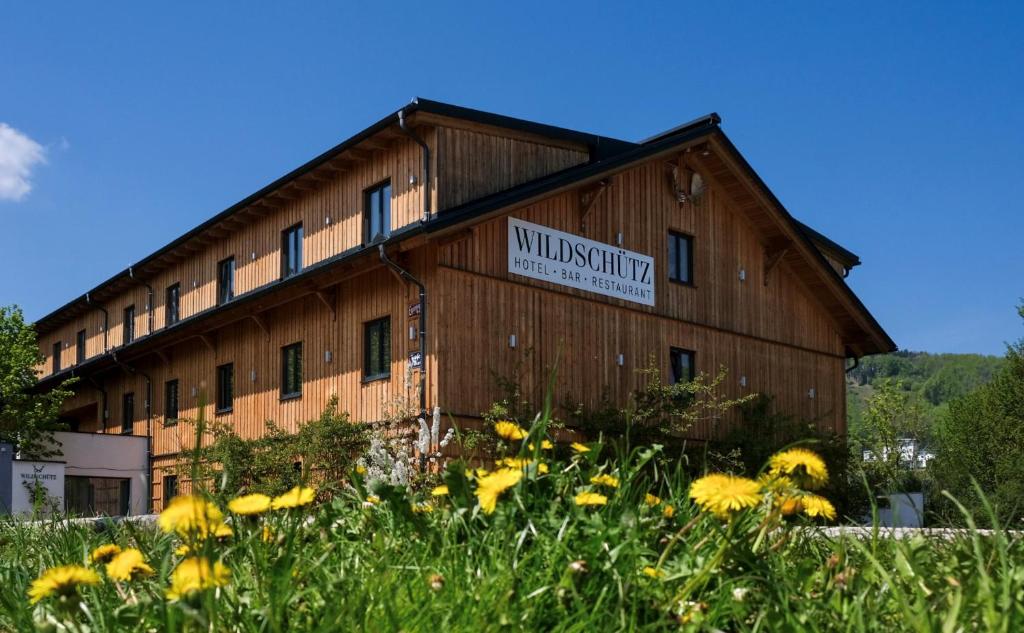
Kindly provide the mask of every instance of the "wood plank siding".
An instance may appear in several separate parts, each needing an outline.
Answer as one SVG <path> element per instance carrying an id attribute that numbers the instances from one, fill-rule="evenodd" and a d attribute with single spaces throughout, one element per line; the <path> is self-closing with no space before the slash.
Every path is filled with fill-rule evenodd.
<path id="1" fill-rule="evenodd" d="M 831 242 L 801 243 L 785 214 L 743 169 L 713 120 L 699 127 L 703 137 L 683 129 L 643 146 L 426 102 L 410 109 L 410 118 L 386 119 L 204 225 L 39 322 L 39 343 L 46 360 L 37 368 L 44 387 L 72 374 L 80 378 L 63 413 L 81 431 L 122 433 L 122 397 L 134 393 L 133 435 L 152 434 L 153 504 L 159 508 L 163 473 L 193 441 L 192 427 L 165 418 L 165 382 L 178 380 L 179 418 L 223 422 L 244 437 L 259 437 L 269 419 L 289 432 L 318 415 L 333 395 L 355 421 L 378 421 L 397 405 L 418 408 L 419 370 L 410 370 L 409 355 L 419 350 L 419 287 L 383 264 L 378 249 L 424 284 L 427 294 L 426 400 L 459 420 L 473 421 L 500 395 L 493 376 L 519 374 L 532 401 L 541 402 L 548 372 L 558 362 L 557 400 L 597 407 L 603 392 L 624 403 L 652 360 L 667 376 L 670 346 L 695 351 L 698 371 L 730 370 L 725 389 L 733 396 L 758 392 L 775 395 L 777 409 L 845 434 L 844 366 L 852 348 L 867 354 L 891 343 L 840 279 L 856 256 Z M 653 307 L 527 278 L 508 271 L 507 229 L 510 216 L 654 257 L 656 273 Z M 364 324 L 383 317 L 391 318 L 390 376 L 365 380 Z M 366 190 L 388 180 L 391 185 L 390 239 L 366 245 L 364 211 Z M 696 142 L 706 149 L 696 165 L 707 174 L 707 189 L 697 200 L 678 202 L 671 169 Z M 693 285 L 670 282 L 666 264 L 669 230 L 693 239 Z M 282 398 L 282 347 L 302 343 L 302 396 Z M 282 281 L 282 231 L 301 223 L 303 273 Z M 215 411 L 217 367 L 228 362 L 234 367 L 234 401 L 229 412 Z M 235 260 L 235 299 L 222 307 L 217 304 L 217 264 L 230 256 Z M 180 285 L 180 323 L 166 322 L 167 287 Z M 410 133 L 425 142 L 431 153 L 430 183 L 423 182 L 423 149 Z M 135 341 L 126 345 L 123 315 L 133 305 Z M 85 363 L 76 364 L 76 334 L 86 330 Z M 50 353 L 57 342 L 62 345 L 61 366 L 54 376 Z M 691 431 L 695 438 L 712 438 L 721 430 L 704 426 Z M 429 190 L 432 218 L 424 223 L 424 198 Z M 152 387 L 147 418 L 147 379 Z"/>

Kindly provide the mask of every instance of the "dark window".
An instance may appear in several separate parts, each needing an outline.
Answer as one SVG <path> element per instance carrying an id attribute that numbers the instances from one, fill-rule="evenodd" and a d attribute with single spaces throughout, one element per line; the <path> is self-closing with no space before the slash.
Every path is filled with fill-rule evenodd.
<path id="1" fill-rule="evenodd" d="M 76 364 L 82 364 L 86 359 L 86 346 L 87 342 L 86 333 L 84 329 L 77 332 L 76 339 Z"/>
<path id="2" fill-rule="evenodd" d="M 135 337 L 135 309 L 134 304 L 125 308 L 123 312 L 123 344 L 126 345 L 132 342 Z"/>
<path id="3" fill-rule="evenodd" d="M 81 516 L 113 516 L 129 514 L 130 486 L 130 479 L 78 476 L 66 475 L 64 479 L 65 509 L 69 514 Z"/>
<path id="4" fill-rule="evenodd" d="M 695 375 L 695 352 L 677 348 L 670 348 L 670 355 L 672 385 L 673 384 L 692 381 Z"/>
<path id="5" fill-rule="evenodd" d="M 302 270 L 302 256 L 303 226 L 299 224 L 289 228 L 282 232 L 281 265 L 281 277 L 286 278 L 298 273 Z"/>
<path id="6" fill-rule="evenodd" d="M 669 231 L 668 238 L 668 262 L 669 280 L 688 285 L 693 285 L 692 268 L 692 254 L 693 238 L 688 235 Z"/>
<path id="7" fill-rule="evenodd" d="M 180 319 L 180 284 L 175 283 L 166 289 L 165 314 L 165 327 L 177 323 Z"/>
<path id="8" fill-rule="evenodd" d="M 169 425 L 176 424 L 179 413 L 179 383 L 176 379 L 165 382 L 165 393 L 164 424 Z"/>
<path id="9" fill-rule="evenodd" d="M 217 294 L 217 301 L 218 305 L 224 304 L 232 300 L 234 296 L 235 260 L 231 257 L 218 263 Z"/>
<path id="10" fill-rule="evenodd" d="M 233 364 L 229 363 L 217 367 L 217 377 L 216 410 L 218 413 L 229 412 L 233 409 Z"/>
<path id="11" fill-rule="evenodd" d="M 134 413 L 134 394 L 130 392 L 122 395 L 122 427 L 121 431 L 123 434 L 127 434 L 131 433 L 133 429 Z"/>
<path id="12" fill-rule="evenodd" d="M 282 348 L 282 367 L 281 390 L 281 398 L 288 397 L 300 396 L 302 392 L 302 343 L 300 342 Z"/>
<path id="13" fill-rule="evenodd" d="M 370 243 L 381 238 L 385 238 L 390 235 L 391 185 L 390 180 L 365 191 L 364 210 L 365 242 Z"/>
<path id="14" fill-rule="evenodd" d="M 390 373 L 391 347 L 390 334 L 390 316 L 365 323 L 365 341 L 364 380 L 371 380 L 388 377 Z"/>
<path id="15" fill-rule="evenodd" d="M 163 479 L 163 497 L 164 507 L 166 508 L 167 504 L 178 494 L 178 477 L 175 475 L 165 475 Z"/>
<path id="16" fill-rule="evenodd" d="M 60 371 L 61 365 L 61 356 L 62 344 L 59 340 L 58 342 L 54 343 L 52 347 L 52 373 L 56 373 Z"/>

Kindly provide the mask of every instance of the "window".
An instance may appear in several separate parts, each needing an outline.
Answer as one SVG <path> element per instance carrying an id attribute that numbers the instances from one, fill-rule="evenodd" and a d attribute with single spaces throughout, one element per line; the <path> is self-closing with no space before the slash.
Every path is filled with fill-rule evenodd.
<path id="1" fill-rule="evenodd" d="M 390 339 L 390 316 L 365 323 L 365 340 L 364 381 L 390 377 L 391 344 Z"/>
<path id="2" fill-rule="evenodd" d="M 677 348 L 670 348 L 670 359 L 672 384 L 693 381 L 695 374 L 695 352 Z"/>
<path id="3" fill-rule="evenodd" d="M 76 364 L 82 364 L 86 359 L 86 346 L 87 342 L 85 329 L 84 329 L 77 332 L 76 337 Z"/>
<path id="4" fill-rule="evenodd" d="M 165 312 L 165 327 L 176 324 L 180 319 L 180 284 L 177 283 L 170 286 L 166 289 Z"/>
<path id="5" fill-rule="evenodd" d="M 281 278 L 287 278 L 301 271 L 303 262 L 302 255 L 303 228 L 301 223 L 287 229 L 282 232 L 281 263 Z"/>
<path id="6" fill-rule="evenodd" d="M 217 294 L 217 302 L 219 306 L 232 300 L 234 296 L 235 260 L 231 257 L 218 263 Z"/>
<path id="7" fill-rule="evenodd" d="M 135 330 L 134 326 L 135 316 L 135 309 L 134 304 L 125 308 L 123 312 L 123 345 L 127 345 L 133 341 L 135 337 Z"/>
<path id="8" fill-rule="evenodd" d="M 58 342 L 54 343 L 52 349 L 52 373 L 56 374 L 60 371 L 61 365 L 61 356 L 62 344 L 59 340 Z"/>
<path id="9" fill-rule="evenodd" d="M 179 381 L 176 379 L 165 382 L 165 393 L 164 422 L 165 426 L 176 424 L 179 413 Z"/>
<path id="10" fill-rule="evenodd" d="M 391 186 L 390 180 L 365 191 L 364 210 L 365 242 L 370 243 L 378 239 L 385 238 L 390 235 Z"/>
<path id="11" fill-rule="evenodd" d="M 689 285 L 693 285 L 692 270 L 692 248 L 693 240 L 692 236 L 674 232 L 668 232 L 668 263 L 669 279 L 675 282 Z"/>
<path id="12" fill-rule="evenodd" d="M 300 342 L 282 348 L 282 367 L 281 390 L 281 397 L 284 398 L 301 396 L 302 392 L 302 343 Z"/>
<path id="13" fill-rule="evenodd" d="M 65 511 L 80 516 L 123 516 L 129 514 L 130 506 L 130 479 L 65 475 L 64 482 Z"/>
<path id="14" fill-rule="evenodd" d="M 176 475 L 165 475 L 163 478 L 163 498 L 164 508 L 166 508 L 168 503 L 178 494 L 178 479 Z"/>
<path id="15" fill-rule="evenodd" d="M 217 367 L 216 413 L 221 413 L 230 412 L 233 407 L 233 364 L 229 363 Z"/>
<path id="16" fill-rule="evenodd" d="M 134 417 L 134 394 L 130 392 L 122 395 L 122 434 L 132 434 Z"/>

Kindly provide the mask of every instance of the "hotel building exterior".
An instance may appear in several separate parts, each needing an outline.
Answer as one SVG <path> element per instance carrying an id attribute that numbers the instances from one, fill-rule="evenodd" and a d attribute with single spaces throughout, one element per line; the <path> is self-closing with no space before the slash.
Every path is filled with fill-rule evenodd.
<path id="1" fill-rule="evenodd" d="M 439 409 L 457 420 L 476 420 L 500 394 L 493 376 L 518 373 L 530 398 L 541 401 L 549 369 L 558 361 L 558 396 L 596 407 L 603 392 L 624 403 L 652 359 L 672 381 L 727 367 L 729 394 L 771 393 L 778 409 L 845 433 L 845 369 L 849 359 L 895 349 L 891 340 L 843 280 L 859 258 L 791 217 L 725 135 L 715 114 L 634 143 L 418 99 L 225 210 L 35 323 L 45 361 L 38 369 L 43 390 L 76 375 L 75 395 L 65 404 L 64 418 L 76 432 L 148 436 L 148 477 L 139 478 L 155 510 L 176 490 L 172 466 L 193 438 L 178 418 L 195 419 L 204 405 L 206 417 L 230 424 L 244 437 L 261 433 L 268 418 L 287 430 L 318 416 L 331 396 L 358 421 L 378 420 L 389 402 L 406 399 L 414 408 Z"/>

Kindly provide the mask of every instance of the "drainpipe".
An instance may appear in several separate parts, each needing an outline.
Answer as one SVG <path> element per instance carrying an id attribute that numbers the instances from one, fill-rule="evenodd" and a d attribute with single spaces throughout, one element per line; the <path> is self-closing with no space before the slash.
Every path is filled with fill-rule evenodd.
<path id="1" fill-rule="evenodd" d="M 129 274 L 130 278 L 137 281 L 141 284 L 146 287 L 148 294 L 147 301 L 148 323 L 148 330 L 147 334 L 152 334 L 153 330 L 153 314 L 154 292 L 150 284 L 137 278 L 134 273 L 133 267 L 129 265 Z"/>
<path id="2" fill-rule="evenodd" d="M 430 168 L 430 151 L 429 147 L 424 140 L 407 127 L 404 109 L 398 112 L 399 127 L 404 133 L 421 146 L 423 154 L 424 188 L 424 206 L 422 222 L 428 222 L 431 218 L 431 191 Z"/>
<path id="3" fill-rule="evenodd" d="M 146 476 L 148 492 L 147 491 L 146 510 L 147 514 L 152 513 L 152 499 L 153 495 L 152 472 L 152 460 L 153 456 L 152 445 L 152 381 L 150 376 L 145 372 L 140 371 L 127 365 L 117 358 L 117 352 L 112 352 L 112 358 L 116 364 L 128 373 L 141 375 L 146 380 L 146 395 L 144 404 L 146 420 Z"/>
<path id="4" fill-rule="evenodd" d="M 107 427 L 108 413 L 108 397 L 107 392 L 100 382 L 97 381 L 94 377 L 90 377 L 90 381 L 95 388 L 102 394 L 102 408 L 100 412 L 100 420 L 103 432 L 105 432 Z"/>
<path id="5" fill-rule="evenodd" d="M 410 273 L 388 258 L 385 251 L 384 244 L 380 244 L 378 248 L 381 261 L 409 283 L 416 285 L 419 289 L 420 312 L 419 323 L 419 345 L 422 358 L 422 366 L 420 370 L 420 404 L 421 414 L 425 420 L 427 415 L 426 392 L 427 357 L 427 331 L 426 327 L 427 316 L 426 289 L 423 283 Z"/>
<path id="6" fill-rule="evenodd" d="M 856 356 L 853 356 L 854 364 L 846 369 L 844 372 L 848 374 L 857 368 L 859 365 L 860 358 Z"/>
<path id="7" fill-rule="evenodd" d="M 103 306 L 99 304 L 94 304 L 91 298 L 90 293 L 86 293 L 86 303 L 91 306 L 95 305 L 96 308 L 103 312 L 104 316 L 103 337 L 103 351 L 105 354 L 108 350 L 108 340 L 109 318 L 109 314 Z"/>

